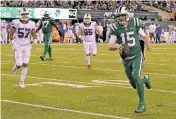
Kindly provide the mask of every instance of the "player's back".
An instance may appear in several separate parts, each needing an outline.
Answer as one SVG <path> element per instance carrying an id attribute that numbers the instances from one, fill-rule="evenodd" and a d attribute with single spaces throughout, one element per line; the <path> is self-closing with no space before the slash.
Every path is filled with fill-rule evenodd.
<path id="1" fill-rule="evenodd" d="M 25 24 L 20 21 L 20 19 L 17 19 L 12 21 L 12 26 L 15 27 L 16 30 L 14 35 L 15 39 L 14 37 L 15 41 L 15 43 L 22 45 L 30 44 L 31 35 L 32 29 L 35 29 L 35 23 L 33 21 L 29 20 L 28 23 Z"/>
<path id="2" fill-rule="evenodd" d="M 84 40 L 82 41 L 87 42 L 95 42 L 96 40 L 95 41 L 96 36 L 95 31 L 96 33 L 96 22 L 91 22 L 89 26 L 88 24 L 88 26 L 83 23 L 79 24 L 79 26 L 81 30 L 82 35 L 84 38 Z"/>

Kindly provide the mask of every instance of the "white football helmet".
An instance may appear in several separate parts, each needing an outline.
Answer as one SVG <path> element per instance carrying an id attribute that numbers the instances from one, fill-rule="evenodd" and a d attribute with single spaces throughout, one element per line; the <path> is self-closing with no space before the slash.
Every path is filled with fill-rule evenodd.
<path id="1" fill-rule="evenodd" d="M 84 20 L 82 21 L 86 24 L 90 24 L 91 22 L 91 15 L 87 13 L 87 14 L 84 15 Z"/>
<path id="2" fill-rule="evenodd" d="M 25 21 L 29 20 L 29 13 L 27 9 L 25 8 L 21 8 L 20 13 L 20 19 Z"/>

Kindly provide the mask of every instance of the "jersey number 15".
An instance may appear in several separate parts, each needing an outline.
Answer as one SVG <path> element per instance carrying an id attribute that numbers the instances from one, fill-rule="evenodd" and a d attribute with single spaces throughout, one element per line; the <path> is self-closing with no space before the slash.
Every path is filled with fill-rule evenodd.
<path id="1" fill-rule="evenodd" d="M 123 44 L 125 44 L 127 42 L 129 47 L 132 47 L 136 44 L 135 39 L 133 36 L 134 32 L 128 32 L 124 33 L 121 33 L 121 36 Z"/>

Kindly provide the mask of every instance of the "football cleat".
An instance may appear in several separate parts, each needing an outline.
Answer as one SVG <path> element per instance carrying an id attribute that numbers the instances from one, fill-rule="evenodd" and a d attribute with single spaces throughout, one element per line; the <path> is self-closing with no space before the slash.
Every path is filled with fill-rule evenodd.
<path id="1" fill-rule="evenodd" d="M 19 84 L 20 88 L 25 88 L 24 82 L 22 81 L 21 80 Z"/>
<path id="2" fill-rule="evenodd" d="M 151 84 L 149 78 L 150 80 L 150 78 L 149 74 L 145 74 L 147 75 L 144 75 L 144 78 L 148 79 L 147 80 L 145 84 L 148 90 L 149 89 L 151 88 Z"/>
<path id="3" fill-rule="evenodd" d="M 17 72 L 17 68 L 16 64 L 15 64 L 12 69 L 12 73 L 15 74 Z"/>
<path id="4" fill-rule="evenodd" d="M 91 65 L 88 65 L 88 69 L 91 69 Z"/>
<path id="5" fill-rule="evenodd" d="M 44 60 L 44 56 L 40 56 L 40 58 L 43 62 Z"/>
<path id="6" fill-rule="evenodd" d="M 48 58 L 45 60 L 53 60 L 53 58 Z"/>
<path id="7" fill-rule="evenodd" d="M 146 111 L 146 107 L 145 104 L 140 104 L 134 112 L 135 113 L 141 113 Z"/>

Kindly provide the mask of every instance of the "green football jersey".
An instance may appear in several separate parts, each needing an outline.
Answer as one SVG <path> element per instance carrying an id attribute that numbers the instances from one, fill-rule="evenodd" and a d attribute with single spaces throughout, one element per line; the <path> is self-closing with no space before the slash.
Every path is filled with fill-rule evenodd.
<path id="1" fill-rule="evenodd" d="M 122 25 L 116 20 L 114 20 L 110 26 L 111 26 L 111 34 L 117 36 L 117 43 L 120 44 L 125 44 L 129 46 L 129 52 L 127 56 L 128 57 L 132 57 L 141 52 L 140 40 L 140 36 L 138 32 L 141 27 L 141 20 L 140 20 L 137 18 L 135 18 L 131 17 L 128 22 L 128 26 L 126 27 Z"/>
<path id="2" fill-rule="evenodd" d="M 43 33 L 46 34 L 53 32 L 52 31 L 52 26 L 55 25 L 56 25 L 55 20 L 49 17 L 47 18 L 43 17 L 41 20 L 42 28 Z"/>

